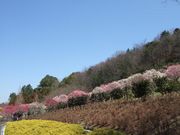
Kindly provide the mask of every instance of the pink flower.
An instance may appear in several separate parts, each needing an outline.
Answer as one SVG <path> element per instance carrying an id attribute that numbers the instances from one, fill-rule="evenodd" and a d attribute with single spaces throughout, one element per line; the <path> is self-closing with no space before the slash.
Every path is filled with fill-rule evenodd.
<path id="1" fill-rule="evenodd" d="M 102 85 L 99 87 L 101 87 L 103 92 L 110 92 L 114 90 L 115 89 L 120 88 L 120 84 L 117 82 L 115 81 L 106 85 Z"/>
<path id="2" fill-rule="evenodd" d="M 165 72 L 167 76 L 171 78 L 176 79 L 180 77 L 180 64 L 176 65 L 169 66 Z"/>
<path id="3" fill-rule="evenodd" d="M 3 113 L 6 115 L 11 115 L 16 112 L 17 112 L 17 110 L 16 106 L 10 105 L 6 106 L 3 108 Z"/>
<path id="4" fill-rule="evenodd" d="M 55 106 L 59 103 L 57 102 L 56 101 L 52 99 L 48 99 L 48 101 L 47 99 L 45 105 L 48 107 Z"/>
<path id="5" fill-rule="evenodd" d="M 88 96 L 89 94 L 81 90 L 75 90 L 69 94 L 68 97 L 69 98 L 73 98 L 85 96 Z"/>
<path id="6" fill-rule="evenodd" d="M 64 94 L 62 94 L 62 95 L 54 97 L 53 100 L 54 100 L 59 103 L 67 103 L 68 99 L 68 96 Z"/>
<path id="7" fill-rule="evenodd" d="M 28 112 L 29 110 L 29 105 L 27 104 L 21 104 L 18 106 L 18 110 L 24 112 Z"/>
<path id="8" fill-rule="evenodd" d="M 8 105 L 3 108 L 3 114 L 7 115 L 11 115 L 16 112 L 21 111 L 25 113 L 29 111 L 29 105 L 27 104 L 21 104 L 17 105 Z"/>

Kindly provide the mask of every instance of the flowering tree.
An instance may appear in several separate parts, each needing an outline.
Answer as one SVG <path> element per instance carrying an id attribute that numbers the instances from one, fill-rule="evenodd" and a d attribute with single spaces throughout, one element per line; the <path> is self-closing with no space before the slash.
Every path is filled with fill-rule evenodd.
<path id="1" fill-rule="evenodd" d="M 165 72 L 167 76 L 173 79 L 176 79 L 180 77 L 180 64 L 176 65 L 169 66 Z"/>
<path id="2" fill-rule="evenodd" d="M 95 87 L 90 95 L 100 93 L 104 92 L 102 87 Z"/>
<path id="3" fill-rule="evenodd" d="M 30 104 L 29 105 L 29 114 L 32 115 L 40 114 L 45 113 L 47 108 L 43 103 L 34 102 Z"/>
<path id="4" fill-rule="evenodd" d="M 47 99 L 45 105 L 48 107 L 53 107 L 57 105 L 59 103 L 57 102 L 56 101 L 52 99 L 48 99 L 48 101 Z"/>
<path id="5" fill-rule="evenodd" d="M 6 115 L 11 115 L 19 111 L 24 112 L 22 113 L 27 113 L 29 110 L 29 105 L 27 104 L 21 104 L 19 105 L 8 105 L 3 108 L 3 114 Z"/>
<path id="6" fill-rule="evenodd" d="M 108 95 L 110 92 L 110 97 L 113 98 L 114 98 L 114 95 L 117 96 L 117 93 L 119 97 L 123 97 L 124 95 L 122 94 L 126 94 L 130 93 L 131 95 L 131 90 L 133 86 L 142 82 L 146 81 L 153 82 L 153 81 L 155 78 L 159 78 L 166 77 L 166 74 L 164 73 L 162 73 L 154 69 L 150 69 L 152 70 L 148 70 L 141 74 L 142 73 L 138 73 L 128 77 L 129 78 L 119 80 L 117 81 L 112 82 L 108 84 L 101 85 L 100 87 L 97 87 L 93 89 L 92 93 L 90 93 L 90 95 L 91 99 L 96 100 L 97 98 L 101 100 L 105 98 L 108 99 L 109 99 L 109 95 Z M 96 99 L 93 99 L 94 98 Z"/>
<path id="7" fill-rule="evenodd" d="M 68 101 L 68 96 L 64 94 L 62 94 L 62 95 L 54 97 L 53 100 L 54 100 L 59 103 L 67 103 Z"/>
<path id="8" fill-rule="evenodd" d="M 83 105 L 87 103 L 87 98 L 88 100 L 89 93 L 87 93 L 81 90 L 75 90 L 69 94 L 68 97 L 68 106 L 71 107 L 81 105 Z"/>
<path id="9" fill-rule="evenodd" d="M 106 85 L 101 85 L 100 87 L 102 88 L 103 92 L 110 92 L 115 89 L 120 88 L 120 84 L 117 82 L 115 81 Z"/>
<path id="10" fill-rule="evenodd" d="M 19 105 L 18 106 L 18 110 L 26 113 L 27 112 L 29 111 L 29 104 L 21 104 Z"/>
<path id="11" fill-rule="evenodd" d="M 88 96 L 89 94 L 81 90 L 75 90 L 68 95 L 69 100 L 70 98 L 74 98 L 79 97 Z"/>
<path id="12" fill-rule="evenodd" d="M 164 73 L 162 73 L 154 69 L 150 69 L 152 70 L 147 70 L 143 75 L 143 76 L 145 79 L 146 80 L 153 81 L 153 79 L 158 78 L 166 77 L 166 74 Z"/>
<path id="13" fill-rule="evenodd" d="M 10 105 L 9 106 L 5 106 L 3 109 L 3 114 L 7 115 L 11 115 L 17 111 L 17 110 L 16 106 Z"/>

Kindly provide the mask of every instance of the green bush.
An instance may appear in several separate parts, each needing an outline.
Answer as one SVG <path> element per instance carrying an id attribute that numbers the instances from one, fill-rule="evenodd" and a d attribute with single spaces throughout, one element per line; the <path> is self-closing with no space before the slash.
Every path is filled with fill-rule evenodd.
<path id="1" fill-rule="evenodd" d="M 132 88 L 130 87 L 126 87 L 122 89 L 116 89 L 110 92 L 110 95 L 111 99 L 118 99 L 122 98 L 126 99 L 130 99 L 134 97 L 134 95 L 132 91 Z"/>
<path id="2" fill-rule="evenodd" d="M 168 86 L 166 90 L 168 93 L 172 92 L 176 92 L 180 91 L 180 83 L 178 81 L 174 80 L 169 80 L 168 82 Z"/>
<path id="3" fill-rule="evenodd" d="M 110 95 L 111 99 L 118 99 L 123 98 L 124 94 L 124 93 L 122 89 L 116 89 L 112 91 L 111 90 Z"/>
<path id="4" fill-rule="evenodd" d="M 161 78 L 155 78 L 154 81 L 157 87 L 157 88 L 156 92 L 165 93 L 166 93 L 166 91 L 168 87 L 168 79 L 165 77 Z"/>
<path id="5" fill-rule="evenodd" d="M 92 132 L 87 135 L 125 135 L 125 133 L 117 131 L 111 129 L 107 129 L 104 128 L 100 129 L 96 129 Z"/>
<path id="6" fill-rule="evenodd" d="M 169 93 L 174 91 L 178 92 L 176 91 L 180 91 L 180 82 L 179 82 L 176 80 L 169 80 L 168 78 L 164 77 L 162 78 L 158 78 L 154 79 L 154 81 L 157 87 L 157 90 L 155 91 L 162 93 L 162 94 Z"/>
<path id="7" fill-rule="evenodd" d="M 125 87 L 123 90 L 123 98 L 127 99 L 131 99 L 134 98 L 134 95 L 131 87 Z"/>
<path id="8" fill-rule="evenodd" d="M 104 93 L 99 93 L 93 94 L 91 95 L 90 100 L 92 102 L 100 102 L 109 100 L 111 97 L 109 93 L 102 92 Z"/>
<path id="9" fill-rule="evenodd" d="M 136 98 L 137 98 L 149 95 L 153 93 L 153 90 L 154 92 L 156 88 L 155 87 L 154 83 L 151 83 L 151 82 L 147 80 L 144 80 L 138 83 L 134 83 L 132 87 L 133 94 L 134 94 Z"/>
<path id="10" fill-rule="evenodd" d="M 69 105 L 66 103 L 59 103 L 56 107 L 56 109 L 63 109 L 67 107 Z"/>
<path id="11" fill-rule="evenodd" d="M 80 96 L 82 97 L 78 97 L 70 98 L 68 101 L 68 106 L 70 107 L 83 105 L 87 103 L 88 96 Z"/>

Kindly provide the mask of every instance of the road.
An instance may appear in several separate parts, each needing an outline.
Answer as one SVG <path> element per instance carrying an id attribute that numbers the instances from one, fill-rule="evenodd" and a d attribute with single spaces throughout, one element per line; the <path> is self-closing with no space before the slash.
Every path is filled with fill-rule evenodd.
<path id="1" fill-rule="evenodd" d="M 0 135 L 4 135 L 4 124 L 0 124 Z"/>

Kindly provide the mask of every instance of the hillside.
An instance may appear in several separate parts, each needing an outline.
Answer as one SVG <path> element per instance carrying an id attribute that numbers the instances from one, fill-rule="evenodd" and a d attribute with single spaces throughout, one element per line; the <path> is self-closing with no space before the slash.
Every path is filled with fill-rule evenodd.
<path id="1" fill-rule="evenodd" d="M 67 95 L 63 94 L 47 100 L 43 103 L 36 102 L 28 104 L 11 105 L 3 107 L 2 112 L 3 118 L 6 118 L 11 121 L 11 117 L 15 120 L 27 119 L 50 120 L 62 122 L 69 123 L 79 124 L 79 126 L 89 130 L 93 131 L 97 128 L 104 128 L 116 130 L 123 133 L 137 135 L 145 135 L 153 134 L 162 135 L 166 134 L 177 135 L 180 133 L 180 127 L 179 123 L 180 109 L 179 110 L 180 102 L 180 63 L 175 65 L 167 66 L 166 69 L 156 70 L 155 69 L 147 70 L 144 72 L 135 74 L 124 79 L 118 80 L 96 87 L 90 93 L 80 90 L 76 90 Z M 17 124 L 12 123 L 14 126 L 9 128 L 13 131 Z"/>
<path id="2" fill-rule="evenodd" d="M 179 119 L 180 113 L 180 93 L 172 93 L 166 95 L 154 98 L 150 97 L 145 100 L 141 99 L 135 100 L 117 100 L 90 104 L 79 107 L 69 108 L 58 110 L 34 117 L 31 117 L 31 119 L 36 119 L 53 120 L 63 122 L 81 124 L 87 129 L 91 129 L 99 127 L 105 127 L 118 130 L 123 131 L 128 134 L 139 135 L 150 135 L 154 134 L 163 135 L 178 135 L 180 132 L 180 117 Z"/>
<path id="3" fill-rule="evenodd" d="M 154 68 L 155 69 L 161 69 L 165 66 L 177 63 L 180 63 L 180 29 L 177 28 L 173 31 L 164 31 L 156 38 L 152 41 L 147 43 L 142 44 L 131 49 L 127 49 L 127 52 L 122 52 L 113 57 L 109 58 L 105 61 L 93 66 L 82 72 L 73 73 L 67 77 L 60 81 L 55 77 L 48 75 L 43 78 L 40 83 L 36 88 L 32 88 L 31 84 L 27 85 L 24 85 L 21 90 L 19 94 L 13 93 L 10 96 L 10 104 L 21 103 L 29 103 L 37 101 L 41 102 L 49 98 L 62 94 L 67 94 L 76 89 L 80 89 L 87 92 L 91 91 L 96 87 L 107 83 L 125 78 L 133 74 L 137 73 L 141 73 L 146 70 Z"/>
<path id="4" fill-rule="evenodd" d="M 97 135 L 107 135 L 112 133 L 117 134 L 149 135 L 152 134 L 162 135 L 166 134 L 177 135 L 180 133 L 179 123 L 180 109 L 179 110 L 180 102 L 180 64 L 176 64 L 174 65 L 170 65 L 158 70 L 153 69 L 147 70 L 144 72 L 134 74 L 126 78 L 118 80 L 96 87 L 90 92 L 79 90 L 74 90 L 67 95 L 63 94 L 48 99 L 41 103 L 36 102 L 25 104 L 7 105 L 3 107 L 0 113 L 3 117 L 0 118 L 1 121 L 27 119 L 26 124 L 27 128 L 24 128 L 24 132 L 31 131 L 28 133 L 34 132 L 34 128 L 30 128 L 28 123 L 31 123 L 30 119 L 45 120 L 42 122 L 47 124 L 46 121 L 47 120 L 59 121 L 66 125 L 73 123 L 82 129 L 80 134 L 84 134 L 85 129 L 91 130 L 89 134 L 96 134 L 96 128 L 101 128 L 97 130 Z M 20 127 L 24 122 L 14 122 L 7 125 L 7 133 L 10 134 L 17 128 L 18 123 Z M 42 133 L 45 131 L 40 128 L 36 131 Z M 41 124 L 41 122 L 37 120 L 37 124 Z M 40 85 L 44 84 L 42 80 Z M 31 88 L 30 86 L 26 86 L 27 88 Z M 17 130 L 18 134 L 21 131 Z M 56 132 L 52 129 L 54 134 Z"/>

